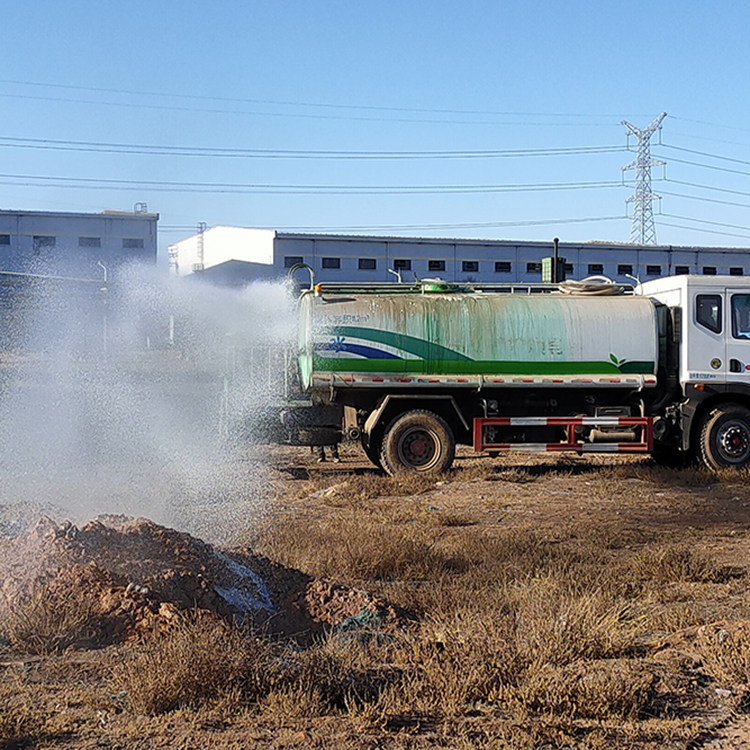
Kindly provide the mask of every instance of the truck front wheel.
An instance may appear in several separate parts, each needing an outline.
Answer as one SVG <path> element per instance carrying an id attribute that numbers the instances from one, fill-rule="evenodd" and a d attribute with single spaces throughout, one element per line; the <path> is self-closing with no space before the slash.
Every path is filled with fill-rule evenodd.
<path id="1" fill-rule="evenodd" d="M 702 424 L 699 442 L 700 457 L 705 466 L 714 471 L 728 468 L 743 468 L 750 465 L 750 410 L 738 404 L 729 403 L 718 407 L 707 414 Z"/>
<path id="2" fill-rule="evenodd" d="M 412 410 L 401 415 L 392 421 L 384 433 L 381 448 L 381 464 L 388 474 L 393 475 L 404 472 L 439 473 L 447 471 L 452 464 L 455 454 L 455 438 L 449 425 L 438 415 L 426 410 Z"/>

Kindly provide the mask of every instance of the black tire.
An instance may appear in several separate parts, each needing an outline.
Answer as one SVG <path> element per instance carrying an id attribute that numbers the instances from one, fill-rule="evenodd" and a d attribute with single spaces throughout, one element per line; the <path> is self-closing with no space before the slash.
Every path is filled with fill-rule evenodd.
<path id="1" fill-rule="evenodd" d="M 382 469 L 382 465 L 380 459 L 380 439 L 374 436 L 369 436 L 368 440 L 363 433 L 360 441 L 364 452 L 368 459 L 377 467 Z"/>
<path id="2" fill-rule="evenodd" d="M 453 463 L 455 452 L 455 440 L 451 427 L 439 416 L 427 410 L 412 410 L 401 415 L 392 421 L 384 433 L 380 456 L 382 466 L 389 475 L 408 472 L 429 473 L 441 473 L 447 471 Z"/>
<path id="3" fill-rule="evenodd" d="M 703 420 L 700 431 L 698 449 L 700 460 L 710 470 L 720 470 L 729 468 L 740 469 L 750 466 L 750 410 L 736 403 L 727 403 L 709 412 Z"/>

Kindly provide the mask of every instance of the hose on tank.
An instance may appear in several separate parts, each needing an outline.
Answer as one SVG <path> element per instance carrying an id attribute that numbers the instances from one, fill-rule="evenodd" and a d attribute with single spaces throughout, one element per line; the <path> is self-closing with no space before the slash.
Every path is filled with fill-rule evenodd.
<path id="1" fill-rule="evenodd" d="M 572 295 L 591 296 L 605 296 L 620 295 L 633 290 L 630 285 L 617 283 L 605 276 L 591 276 L 579 281 L 573 280 L 564 281 L 559 284 L 559 291 L 564 294 Z"/>

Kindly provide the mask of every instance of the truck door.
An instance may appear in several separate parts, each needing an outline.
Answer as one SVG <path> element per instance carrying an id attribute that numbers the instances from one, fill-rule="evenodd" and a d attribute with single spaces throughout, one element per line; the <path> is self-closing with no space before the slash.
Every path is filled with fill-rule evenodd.
<path id="1" fill-rule="evenodd" d="M 750 384 L 750 289 L 730 289 L 726 290 L 726 358 L 725 369 L 727 382 L 734 382 Z"/>
<path id="2" fill-rule="evenodd" d="M 690 294 L 691 312 L 689 324 L 685 325 L 687 344 L 686 361 L 683 361 L 683 378 L 688 381 L 724 381 L 726 377 L 725 295 L 723 291 L 707 293 L 701 290 Z"/>

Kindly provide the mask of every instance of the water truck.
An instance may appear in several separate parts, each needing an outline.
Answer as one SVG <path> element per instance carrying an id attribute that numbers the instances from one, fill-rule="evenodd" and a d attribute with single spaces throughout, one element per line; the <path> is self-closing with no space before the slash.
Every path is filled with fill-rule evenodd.
<path id="1" fill-rule="evenodd" d="M 750 466 L 750 278 L 680 275 L 626 287 L 600 278 L 554 285 L 520 285 L 516 287 L 461 286 L 437 280 L 389 285 L 317 284 L 299 297 L 299 336 L 293 399 L 289 390 L 274 419 L 283 442 L 307 445 L 331 444 L 345 438 L 360 440 L 368 459 L 388 472 L 445 472 L 452 464 L 457 443 L 491 454 L 502 452 L 642 453 L 696 458 L 712 470 Z"/>

